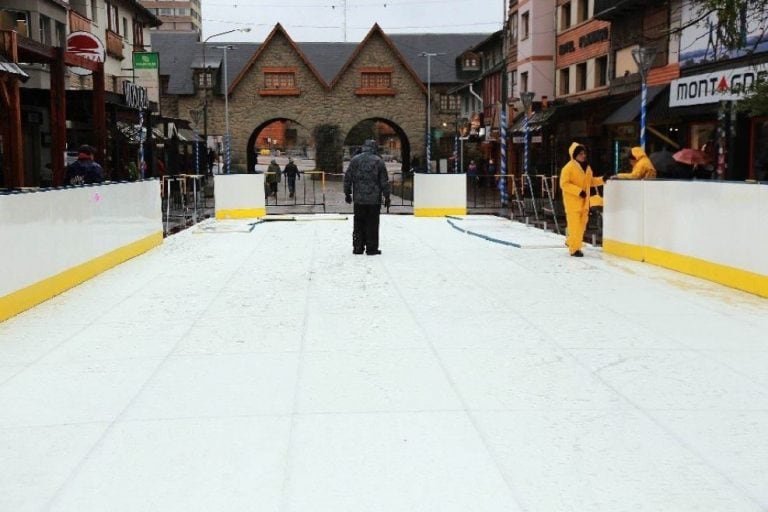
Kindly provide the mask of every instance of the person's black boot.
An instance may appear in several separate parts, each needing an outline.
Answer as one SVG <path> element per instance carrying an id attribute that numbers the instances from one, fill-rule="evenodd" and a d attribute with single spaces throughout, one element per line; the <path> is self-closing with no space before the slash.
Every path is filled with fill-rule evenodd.
<path id="1" fill-rule="evenodd" d="M 571 256 L 576 257 L 583 257 L 584 255 L 582 251 L 580 250 L 578 250 L 571 254 Z"/>
<path id="2" fill-rule="evenodd" d="M 380 250 L 376 250 L 374 251 L 370 251 L 365 254 L 369 255 L 378 255 L 382 254 L 382 251 Z"/>

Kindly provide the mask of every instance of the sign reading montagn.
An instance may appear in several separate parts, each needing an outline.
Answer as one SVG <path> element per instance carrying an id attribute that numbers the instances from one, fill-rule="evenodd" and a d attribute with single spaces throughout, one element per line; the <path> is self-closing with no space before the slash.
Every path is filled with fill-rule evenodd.
<path id="1" fill-rule="evenodd" d="M 149 108 L 149 99 L 146 87 L 139 86 L 129 81 L 123 81 L 123 91 L 125 103 L 128 107 L 140 110 L 145 110 Z"/>
<path id="2" fill-rule="evenodd" d="M 761 66 L 733 68 L 716 72 L 685 77 L 672 81 L 670 88 L 670 107 L 690 106 L 725 101 L 738 101 L 744 97 L 756 82 L 768 79 L 768 65 L 759 65 Z"/>
<path id="3" fill-rule="evenodd" d="M 99 38 L 89 32 L 77 31 L 69 34 L 67 38 L 67 52 L 97 62 L 104 62 L 105 56 L 105 47 Z M 77 75 L 84 76 L 90 75 L 92 72 L 88 69 L 77 67 L 70 67 L 69 70 Z"/>

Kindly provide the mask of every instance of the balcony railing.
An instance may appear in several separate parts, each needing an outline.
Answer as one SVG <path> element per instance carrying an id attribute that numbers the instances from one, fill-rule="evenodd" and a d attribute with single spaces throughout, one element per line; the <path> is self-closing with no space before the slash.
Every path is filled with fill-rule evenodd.
<path id="1" fill-rule="evenodd" d="M 70 10 L 69 15 L 70 32 L 84 31 L 85 32 L 91 32 L 91 20 L 73 10 Z"/>
<path id="2" fill-rule="evenodd" d="M 107 37 L 107 53 L 112 56 L 119 59 L 123 59 L 123 40 L 121 36 L 109 30 L 108 29 L 106 33 Z"/>

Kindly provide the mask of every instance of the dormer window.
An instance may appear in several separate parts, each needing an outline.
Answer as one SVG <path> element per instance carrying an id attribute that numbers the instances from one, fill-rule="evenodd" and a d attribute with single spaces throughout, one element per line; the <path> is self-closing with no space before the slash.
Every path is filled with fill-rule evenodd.
<path id="1" fill-rule="evenodd" d="M 471 53 L 465 53 L 462 59 L 462 67 L 463 71 L 480 71 L 481 61 L 479 54 Z"/>

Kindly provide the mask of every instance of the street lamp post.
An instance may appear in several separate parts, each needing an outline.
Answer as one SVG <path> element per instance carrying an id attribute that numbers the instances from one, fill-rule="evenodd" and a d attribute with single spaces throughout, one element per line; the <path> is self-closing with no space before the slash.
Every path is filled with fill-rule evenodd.
<path id="1" fill-rule="evenodd" d="M 427 93 L 428 91 L 427 100 L 427 118 L 426 141 L 426 146 L 425 150 L 426 158 L 426 172 L 429 172 L 431 168 L 431 92 L 431 58 L 440 55 L 444 55 L 444 53 L 437 53 L 423 52 L 418 55 L 427 58 Z"/>
<path id="2" fill-rule="evenodd" d="M 642 79 L 641 88 L 641 108 L 640 131 L 640 145 L 645 151 L 646 145 L 646 132 L 647 90 L 647 83 L 648 73 L 657 54 L 657 49 L 650 47 L 639 47 L 632 50 L 632 56 L 638 67 Z"/>
<path id="3" fill-rule="evenodd" d="M 213 85 L 210 76 L 209 67 L 206 60 L 206 44 L 210 39 L 235 32 L 243 32 L 245 33 L 250 32 L 251 28 L 249 27 L 238 29 L 234 29 L 214 34 L 205 38 L 202 44 L 203 62 L 203 69 L 205 80 L 203 107 L 204 127 L 204 140 L 207 151 L 208 141 L 208 88 Z"/>
<path id="4" fill-rule="evenodd" d="M 231 170 L 231 138 L 229 124 L 228 97 L 229 93 L 228 88 L 228 78 L 227 55 L 227 51 L 235 48 L 234 46 L 230 45 L 216 47 L 223 50 L 223 69 L 224 85 L 225 107 L 225 134 L 224 139 L 225 165 L 224 174 L 230 174 Z"/>

